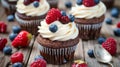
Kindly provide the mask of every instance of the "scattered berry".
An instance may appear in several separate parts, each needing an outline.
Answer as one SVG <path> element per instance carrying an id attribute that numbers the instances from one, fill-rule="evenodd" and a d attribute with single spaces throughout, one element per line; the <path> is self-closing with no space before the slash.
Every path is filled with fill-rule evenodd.
<path id="1" fill-rule="evenodd" d="M 62 16 L 66 16 L 66 12 L 65 11 L 61 11 Z"/>
<path id="2" fill-rule="evenodd" d="M 119 15 L 119 10 L 117 8 L 113 8 L 111 11 L 111 16 L 117 18 Z"/>
<path id="3" fill-rule="evenodd" d="M 11 66 L 14 67 L 23 67 L 23 64 L 19 62 L 15 63 Z"/>
<path id="4" fill-rule="evenodd" d="M 71 8 L 72 6 L 72 2 L 68 1 L 69 2 L 65 2 L 66 9 L 67 8 Z"/>
<path id="5" fill-rule="evenodd" d="M 54 33 L 58 30 L 58 29 L 57 25 L 53 24 L 49 26 L 49 30 Z"/>
<path id="6" fill-rule="evenodd" d="M 118 29 L 114 29 L 114 33 L 116 37 L 117 36 L 120 37 L 120 28 L 116 28 Z"/>
<path id="7" fill-rule="evenodd" d="M 5 38 L 1 38 L 0 41 L 0 50 L 4 50 L 3 49 L 5 46 L 7 42 L 7 39 Z"/>
<path id="8" fill-rule="evenodd" d="M 62 15 L 61 14 L 60 10 L 58 9 L 53 8 L 49 10 L 47 14 L 46 19 L 47 24 L 49 24 L 57 20 L 59 20 Z"/>
<path id="9" fill-rule="evenodd" d="M 87 7 L 91 7 L 96 5 L 94 0 L 83 0 L 83 4 Z"/>
<path id="10" fill-rule="evenodd" d="M 30 67 L 46 67 L 46 61 L 43 59 L 37 59 L 39 60 L 35 60 L 35 61 L 31 63 Z"/>
<path id="11" fill-rule="evenodd" d="M 12 42 L 12 46 L 16 48 L 21 47 L 27 47 L 29 44 L 32 38 L 32 36 L 29 32 L 25 31 L 21 31 L 15 38 Z"/>
<path id="12" fill-rule="evenodd" d="M 37 7 L 35 8 L 39 7 L 39 2 L 38 1 L 34 1 L 33 3 L 34 7 Z"/>
<path id="13" fill-rule="evenodd" d="M 19 33 L 21 31 L 21 27 L 19 26 L 13 26 L 12 29 L 14 33 Z"/>
<path id="14" fill-rule="evenodd" d="M 92 49 L 89 49 L 87 53 L 88 53 L 89 57 L 94 57 L 94 53 Z"/>
<path id="15" fill-rule="evenodd" d="M 15 19 L 13 15 L 9 15 L 7 18 L 7 20 L 10 22 L 15 20 L 13 19 Z"/>
<path id="16" fill-rule="evenodd" d="M 99 37 L 97 41 L 98 41 L 99 44 L 103 44 L 101 43 L 105 42 L 106 39 L 103 37 Z"/>
<path id="17" fill-rule="evenodd" d="M 108 24 L 112 24 L 112 19 L 110 18 L 108 18 L 104 21 Z"/>
<path id="18" fill-rule="evenodd" d="M 72 67 L 88 67 L 88 66 L 85 62 L 80 60 L 76 60 L 72 65 Z"/>
<path id="19" fill-rule="evenodd" d="M 118 22 L 117 25 L 118 28 L 120 28 L 120 22 Z"/>
<path id="20" fill-rule="evenodd" d="M 60 19 L 60 21 L 64 24 L 70 22 L 69 18 L 67 17 L 69 16 L 62 16 Z"/>
<path id="21" fill-rule="evenodd" d="M 72 22 L 76 19 L 75 18 L 74 16 L 70 14 L 71 15 L 68 15 L 70 21 Z"/>
<path id="22" fill-rule="evenodd" d="M 14 40 L 17 35 L 16 33 L 11 33 L 9 36 L 9 38 L 12 42 Z"/>
<path id="23" fill-rule="evenodd" d="M 0 27 L 0 31 L 1 33 L 5 33 L 7 29 L 7 25 L 5 23 L 1 23 Z"/>
<path id="24" fill-rule="evenodd" d="M 116 48 L 116 43 L 115 39 L 114 39 L 110 37 L 111 38 L 108 38 L 103 44 L 102 42 L 102 47 L 106 49 L 111 55 L 115 55 L 116 54 L 117 46 Z"/>
<path id="25" fill-rule="evenodd" d="M 97 5 L 100 1 L 101 0 L 94 0 Z"/>
<path id="26" fill-rule="evenodd" d="M 9 55 L 12 53 L 12 48 L 10 46 L 6 46 L 6 48 L 5 46 L 3 50 L 4 54 Z"/>
<path id="27" fill-rule="evenodd" d="M 30 1 L 32 0 L 24 0 L 24 5 L 28 5 L 33 2 Z"/>
<path id="28" fill-rule="evenodd" d="M 13 63 L 13 64 L 17 62 L 21 62 L 22 64 L 23 60 L 23 57 L 24 59 L 23 53 L 19 52 L 14 52 L 16 53 L 12 54 L 10 58 L 12 63 Z"/>
<path id="29" fill-rule="evenodd" d="M 44 58 L 40 55 L 36 55 L 38 56 L 35 56 L 35 60 L 42 59 Z"/>
<path id="30" fill-rule="evenodd" d="M 83 1 L 84 0 L 76 0 L 77 5 L 81 5 Z"/>

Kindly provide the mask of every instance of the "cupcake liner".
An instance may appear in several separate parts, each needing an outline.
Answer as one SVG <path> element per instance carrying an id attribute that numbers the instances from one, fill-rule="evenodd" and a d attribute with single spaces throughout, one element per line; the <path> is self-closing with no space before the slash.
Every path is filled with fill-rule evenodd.
<path id="1" fill-rule="evenodd" d="M 102 23 L 97 23 L 95 24 L 77 24 L 77 25 L 79 29 L 79 37 L 84 40 L 95 39 L 99 37 L 101 28 L 102 27 Z"/>
<path id="2" fill-rule="evenodd" d="M 6 14 L 10 15 L 8 14 L 14 14 L 16 11 L 16 5 L 14 4 L 10 4 L 3 0 L 1 0 L 2 5 L 4 8 L 6 12 Z"/>
<path id="3" fill-rule="evenodd" d="M 38 44 L 38 47 L 40 51 L 40 53 L 44 58 L 47 62 L 47 63 L 56 64 L 63 64 L 71 60 L 73 60 L 74 56 L 74 53 L 77 45 L 71 47 L 63 48 L 57 48 L 57 49 L 41 46 L 43 45 Z"/>
<path id="4" fill-rule="evenodd" d="M 27 30 L 29 32 L 34 35 L 35 35 L 39 34 L 37 33 L 38 29 L 38 25 L 39 26 L 42 19 L 36 20 L 23 20 L 18 17 L 16 13 L 15 16 L 15 17 L 18 22 L 23 30 Z"/>

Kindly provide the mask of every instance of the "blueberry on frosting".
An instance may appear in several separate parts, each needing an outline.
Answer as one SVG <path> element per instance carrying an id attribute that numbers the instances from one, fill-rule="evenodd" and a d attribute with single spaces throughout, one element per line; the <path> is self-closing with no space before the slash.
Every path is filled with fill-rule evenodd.
<path id="1" fill-rule="evenodd" d="M 58 30 L 58 29 L 57 25 L 53 24 L 52 23 L 49 27 L 49 30 L 54 33 Z"/>

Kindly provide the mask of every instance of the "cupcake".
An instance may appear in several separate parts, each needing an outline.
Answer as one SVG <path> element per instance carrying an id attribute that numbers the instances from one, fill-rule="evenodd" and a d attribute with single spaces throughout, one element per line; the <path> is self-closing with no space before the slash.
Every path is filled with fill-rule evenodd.
<path id="1" fill-rule="evenodd" d="M 65 13 L 64 11 L 64 13 L 60 13 L 60 10 L 53 8 L 48 12 L 48 13 L 45 19 L 46 20 L 41 21 L 41 26 L 38 26 L 39 30 L 38 29 L 39 35 L 37 36 L 37 40 L 40 53 L 44 58 L 47 62 L 47 63 L 54 64 L 63 64 L 71 60 L 73 60 L 74 56 L 74 53 L 77 45 L 79 41 L 79 38 L 78 33 L 79 35 L 78 28 L 77 29 L 76 24 L 69 19 L 72 19 L 72 17 L 68 17 Z"/>
<path id="2" fill-rule="evenodd" d="M 23 30 L 26 30 L 34 35 L 37 35 L 37 33 L 36 33 L 38 29 L 37 26 L 40 25 L 40 21 L 45 18 L 46 13 L 47 13 L 50 8 L 50 7 L 47 1 L 45 0 L 31 0 L 33 1 L 27 0 L 19 0 L 17 3 L 16 8 L 17 6 L 17 12 L 15 14 L 16 19 L 20 25 Z"/>
<path id="3" fill-rule="evenodd" d="M 51 8 L 57 8 L 58 6 L 58 1 L 60 0 L 47 0 L 50 5 Z"/>
<path id="4" fill-rule="evenodd" d="M 103 2 L 106 6 L 108 8 L 112 8 L 114 4 L 115 0 L 100 0 L 103 1 Z"/>
<path id="5" fill-rule="evenodd" d="M 14 14 L 16 11 L 16 6 L 15 8 L 17 1 L 18 0 L 1 0 L 1 3 L 4 8 L 7 15 Z"/>
<path id="6" fill-rule="evenodd" d="M 82 0 L 77 0 L 76 3 L 77 4 L 73 7 L 72 8 L 70 12 L 73 16 L 74 14 L 75 19 L 75 23 L 76 23 L 78 27 L 80 32 L 79 33 L 79 37 L 84 40 L 89 40 L 98 38 L 100 34 L 100 29 L 101 31 L 102 24 L 104 20 L 105 16 L 104 14 L 106 13 L 106 8 L 105 6 L 101 1 L 97 0 L 84 0 L 80 1 Z"/>

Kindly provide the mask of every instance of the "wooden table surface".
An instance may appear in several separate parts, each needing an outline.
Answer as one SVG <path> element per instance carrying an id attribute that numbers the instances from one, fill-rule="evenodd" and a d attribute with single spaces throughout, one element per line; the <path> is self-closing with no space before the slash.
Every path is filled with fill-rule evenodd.
<path id="1" fill-rule="evenodd" d="M 80 41 L 75 52 L 75 55 L 74 60 L 82 60 L 86 61 L 89 67 L 111 67 L 107 64 L 105 64 L 98 62 L 95 58 L 91 58 L 87 55 L 87 51 L 90 49 L 93 49 L 94 45 L 95 45 L 99 44 L 97 42 L 97 40 L 82 41 L 80 38 Z M 111 17 L 113 20 L 113 25 L 108 25 L 105 23 L 103 23 L 103 26 L 101 32 L 101 36 L 108 37 L 106 38 L 110 37 L 114 37 L 116 39 L 117 43 L 117 53 L 114 57 L 113 55 L 113 60 L 112 62 L 115 67 L 120 67 L 120 37 L 118 37 L 114 36 L 113 31 L 114 28 L 116 28 L 116 24 L 119 20 L 120 22 L 120 18 L 112 18 L 110 15 L 109 11 L 107 11 L 106 16 L 107 17 Z M 35 37 L 34 37 L 31 42 L 29 46 L 30 47 L 20 49 L 19 51 L 23 52 L 24 54 L 24 67 L 30 67 L 30 64 L 34 61 L 34 57 L 38 55 L 39 55 L 39 51 L 37 45 L 38 45 L 36 41 Z M 4 10 L 1 6 L 0 4 L 0 21 L 5 21 L 8 27 L 7 29 L 7 33 L 1 34 L 3 33 L 0 33 L 0 37 L 4 38 L 4 37 L 8 39 L 9 40 L 7 44 L 7 45 L 11 45 L 11 40 L 10 42 L 8 35 L 9 37 L 9 34 L 13 31 L 11 30 L 13 25 L 18 25 L 15 20 L 15 22 L 8 22 L 6 19 L 7 16 L 5 15 Z M 11 67 L 10 59 L 10 55 L 5 55 L 4 54 L 0 52 L 0 55 L 4 55 L 4 56 L 1 60 L 0 58 L 0 67 Z M 71 67 L 71 64 L 74 62 L 72 61 L 66 64 L 61 65 L 57 65 L 47 64 L 47 67 Z M 64 10 L 65 6 L 64 8 L 64 5 L 60 5 L 63 4 L 64 0 L 63 0 L 59 2 L 59 5 L 60 9 Z M 13 51 L 13 53 L 17 51 L 18 51 L 18 50 L 12 47 L 13 49 L 12 53 Z"/>

